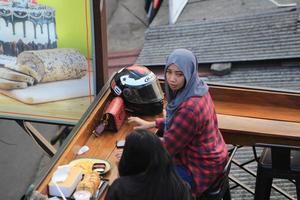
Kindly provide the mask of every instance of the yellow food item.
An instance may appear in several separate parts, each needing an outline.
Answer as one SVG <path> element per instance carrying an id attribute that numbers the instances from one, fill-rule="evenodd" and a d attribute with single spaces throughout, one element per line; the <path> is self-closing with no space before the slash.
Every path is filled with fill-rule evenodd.
<path id="1" fill-rule="evenodd" d="M 80 167 L 82 169 L 83 173 L 83 174 L 87 174 L 92 172 L 92 169 L 94 162 L 87 160 L 83 161 L 80 161 L 73 166 Z"/>

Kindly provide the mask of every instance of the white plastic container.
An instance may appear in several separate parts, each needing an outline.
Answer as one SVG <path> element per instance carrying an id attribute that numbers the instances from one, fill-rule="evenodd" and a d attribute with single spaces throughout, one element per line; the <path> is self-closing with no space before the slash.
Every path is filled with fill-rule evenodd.
<path id="1" fill-rule="evenodd" d="M 81 190 L 83 191 L 76 191 L 73 195 L 73 196 L 75 199 L 76 200 L 90 200 L 91 196 L 91 193 L 89 191 L 85 191 Z"/>

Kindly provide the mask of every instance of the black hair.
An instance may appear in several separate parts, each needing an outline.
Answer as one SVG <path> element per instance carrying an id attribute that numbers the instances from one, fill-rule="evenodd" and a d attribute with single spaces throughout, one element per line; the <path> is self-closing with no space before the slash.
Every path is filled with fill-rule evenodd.
<path id="1" fill-rule="evenodd" d="M 142 130 L 135 130 L 126 137 L 126 141 L 122 156 L 119 165 L 119 176 L 139 176 L 140 183 L 138 188 L 133 191 L 138 194 L 143 193 L 144 199 L 153 200 L 177 200 L 189 199 L 190 195 L 190 191 L 186 184 L 182 181 L 176 173 L 172 163 L 172 159 L 163 145 L 158 136 L 146 130 L 140 129 Z"/>

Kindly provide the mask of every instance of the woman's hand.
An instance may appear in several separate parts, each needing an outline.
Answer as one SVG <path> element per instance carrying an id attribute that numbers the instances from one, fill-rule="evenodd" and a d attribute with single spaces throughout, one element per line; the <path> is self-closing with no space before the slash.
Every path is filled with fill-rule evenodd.
<path id="1" fill-rule="evenodd" d="M 129 117 L 128 120 L 129 123 L 135 123 L 138 125 L 134 127 L 135 131 L 137 129 L 145 129 L 154 128 L 155 126 L 155 121 L 151 121 L 151 122 L 144 120 L 138 117 Z"/>

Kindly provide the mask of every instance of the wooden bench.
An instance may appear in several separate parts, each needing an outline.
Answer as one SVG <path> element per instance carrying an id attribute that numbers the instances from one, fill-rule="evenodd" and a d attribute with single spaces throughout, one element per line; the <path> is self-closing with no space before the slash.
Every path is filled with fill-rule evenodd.
<path id="1" fill-rule="evenodd" d="M 218 115 L 219 127 L 227 143 L 243 145 L 252 145 L 259 142 L 264 142 L 295 145 L 300 145 L 300 100 L 300 93 L 280 91 L 272 91 L 264 89 L 254 88 L 245 88 L 229 86 L 210 85 L 210 92 L 214 101 Z"/>

